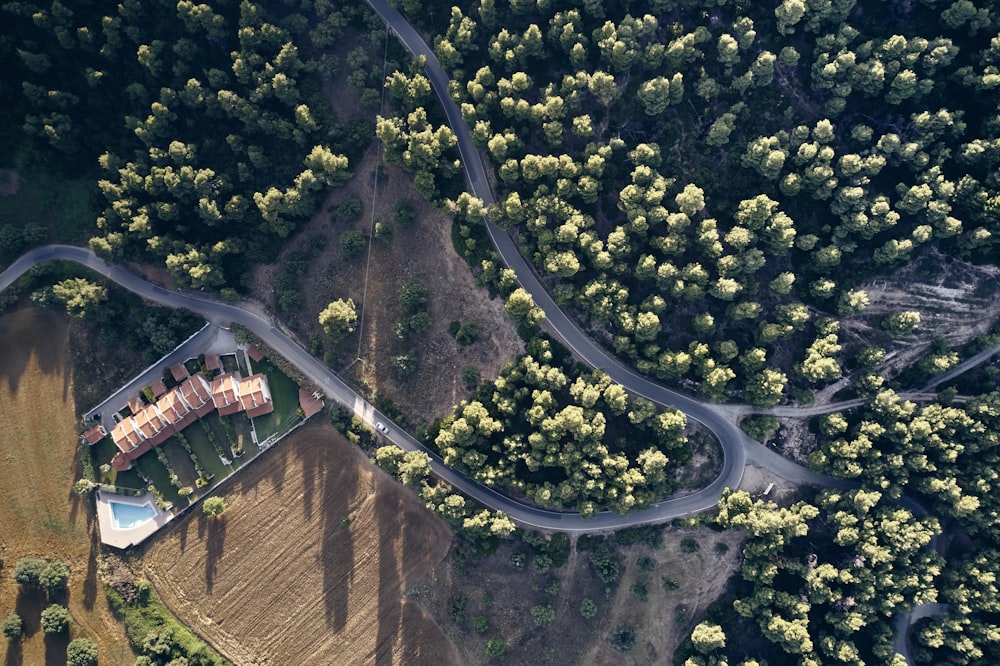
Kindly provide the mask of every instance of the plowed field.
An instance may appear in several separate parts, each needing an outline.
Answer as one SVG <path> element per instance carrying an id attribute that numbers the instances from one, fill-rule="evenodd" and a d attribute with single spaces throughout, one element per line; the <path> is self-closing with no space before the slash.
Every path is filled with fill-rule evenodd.
<path id="1" fill-rule="evenodd" d="M 5 664 L 64 664 L 68 634 L 46 639 L 40 627 L 40 613 L 47 603 L 40 592 L 21 590 L 9 576 L 19 558 L 32 555 L 64 560 L 71 568 L 67 602 L 75 623 L 72 636 L 88 635 L 98 643 L 101 665 L 132 664 L 135 660 L 120 623 L 115 619 L 96 574 L 98 549 L 96 520 L 89 508 L 90 497 L 80 498 L 71 491 L 78 472 L 76 459 L 78 439 L 65 315 L 49 310 L 31 308 L 0 316 L 0 463 L 0 543 L 6 547 L 0 572 L 0 616 L 14 609 L 23 617 L 27 636 L 21 643 L 0 639 L 0 659 Z"/>
<path id="2" fill-rule="evenodd" d="M 456 650 L 427 613 L 402 597 L 405 590 L 430 572 L 447 553 L 452 535 L 446 525 L 427 511 L 412 493 L 366 462 L 363 454 L 327 425 L 317 423 L 296 432 L 235 477 L 226 491 L 231 503 L 219 520 L 195 512 L 161 536 L 143 559 L 155 584 L 170 609 L 236 664 L 395 664 L 460 664 Z"/>

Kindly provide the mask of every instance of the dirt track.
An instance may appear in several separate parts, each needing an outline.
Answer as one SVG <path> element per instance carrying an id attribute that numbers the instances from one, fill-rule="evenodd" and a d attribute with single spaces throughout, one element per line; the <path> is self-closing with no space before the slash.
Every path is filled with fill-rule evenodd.
<path id="1" fill-rule="evenodd" d="M 363 455 L 326 424 L 313 424 L 297 432 L 239 476 L 228 490 L 232 504 L 218 521 L 195 513 L 167 533 L 144 558 L 155 585 L 171 609 L 237 664 L 460 664 L 455 648 L 421 607 L 403 599 L 403 592 L 432 569 L 447 553 L 452 535 L 446 525 L 424 509 L 414 495 L 365 462 Z"/>

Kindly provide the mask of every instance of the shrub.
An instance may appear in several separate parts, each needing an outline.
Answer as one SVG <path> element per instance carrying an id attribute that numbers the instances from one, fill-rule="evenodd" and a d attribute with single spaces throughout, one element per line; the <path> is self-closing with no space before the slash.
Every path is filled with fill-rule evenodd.
<path id="1" fill-rule="evenodd" d="M 642 571 L 646 572 L 650 572 L 655 569 L 656 563 L 654 559 L 650 557 L 645 556 L 638 558 L 637 564 L 638 568 Z"/>
<path id="2" fill-rule="evenodd" d="M 465 346 L 469 346 L 476 342 L 477 338 L 477 328 L 475 324 L 471 323 L 466 323 L 461 325 L 455 335 L 456 342 L 460 345 Z"/>
<path id="3" fill-rule="evenodd" d="M 9 639 L 16 639 L 20 638 L 23 632 L 23 620 L 15 611 L 9 611 L 2 625 L 3 634 Z"/>
<path id="4" fill-rule="evenodd" d="M 590 550 L 590 560 L 599 579 L 606 584 L 615 581 L 619 574 L 620 569 L 617 557 L 613 551 L 605 544 L 601 544 Z"/>
<path id="5" fill-rule="evenodd" d="M 620 625 L 614 630 L 609 638 L 609 641 L 612 647 L 620 652 L 628 652 L 634 647 L 636 640 L 636 632 L 633 626 Z"/>
<path id="6" fill-rule="evenodd" d="M 39 584 L 50 594 L 65 588 L 70 575 L 70 569 L 66 564 L 59 560 L 55 560 L 44 569 L 39 576 Z"/>
<path id="7" fill-rule="evenodd" d="M 551 603 L 546 602 L 534 606 L 530 609 L 530 613 L 536 626 L 545 626 L 549 624 L 553 621 L 555 612 Z"/>
<path id="8" fill-rule="evenodd" d="M 48 634 L 59 633 L 64 631 L 69 627 L 70 614 L 66 607 L 58 604 L 52 604 L 42 611 L 41 616 L 41 625 L 44 632 Z"/>
<path id="9" fill-rule="evenodd" d="M 406 201 L 397 201 L 394 207 L 393 214 L 394 221 L 402 227 L 406 228 L 410 227 L 414 223 L 416 216 L 414 207 Z"/>
<path id="10" fill-rule="evenodd" d="M 560 588 L 560 581 L 557 577 L 553 577 L 546 583 L 545 590 L 546 594 L 553 596 L 557 596 L 559 592 Z"/>
<path id="11" fill-rule="evenodd" d="M 680 549 L 685 553 L 694 553 L 700 551 L 700 544 L 695 540 L 691 538 L 683 538 L 680 543 Z"/>
<path id="12" fill-rule="evenodd" d="M 648 601 L 648 585 L 646 579 L 639 579 L 630 588 L 630 590 L 636 597 L 640 601 L 644 603 Z"/>
<path id="13" fill-rule="evenodd" d="M 663 576 L 661 579 L 662 585 L 665 591 L 671 591 L 679 589 L 679 583 L 677 580 L 667 576 Z"/>
<path id="14" fill-rule="evenodd" d="M 517 550 L 511 553 L 509 560 L 510 566 L 518 570 L 523 569 L 527 560 L 525 553 Z"/>
<path id="15" fill-rule="evenodd" d="M 580 613 L 583 618 L 587 619 L 591 619 L 595 617 L 597 613 L 597 605 L 590 598 L 584 598 L 581 603 L 580 608 Z"/>
<path id="16" fill-rule="evenodd" d="M 203 504 L 203 511 L 207 516 L 216 517 L 222 514 L 226 507 L 224 499 L 217 496 L 206 498 Z"/>
<path id="17" fill-rule="evenodd" d="M 98 649 L 96 644 L 89 638 L 84 637 L 75 639 L 68 644 L 67 651 L 67 662 L 68 666 L 96 666 L 98 659 Z"/>
<path id="18" fill-rule="evenodd" d="M 493 657 L 500 657 L 504 656 L 506 649 L 506 644 L 503 638 L 496 636 L 488 640 L 485 647 L 486 654 Z"/>
<path id="19" fill-rule="evenodd" d="M 341 250 L 344 257 L 349 260 L 359 257 L 364 251 L 367 245 L 367 241 L 362 233 L 358 231 L 352 230 L 343 233 L 340 238 Z"/>
<path id="20" fill-rule="evenodd" d="M 475 619 L 475 628 L 478 633 L 485 633 L 489 628 L 489 622 L 488 618 L 484 615 L 478 615 Z"/>
<path id="21" fill-rule="evenodd" d="M 12 573 L 12 578 L 18 583 L 25 586 L 33 586 L 39 584 L 39 579 L 47 564 L 45 559 L 38 557 L 25 557 L 20 560 L 15 567 Z"/>

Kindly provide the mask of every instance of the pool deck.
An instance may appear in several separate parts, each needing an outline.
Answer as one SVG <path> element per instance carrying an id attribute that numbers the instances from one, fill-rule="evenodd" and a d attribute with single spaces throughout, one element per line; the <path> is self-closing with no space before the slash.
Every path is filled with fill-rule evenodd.
<path id="1" fill-rule="evenodd" d="M 142 542 L 160 529 L 174 518 L 173 514 L 162 510 L 157 507 L 155 498 L 149 493 L 136 497 L 106 493 L 99 490 L 96 493 L 98 518 L 102 543 L 120 549 L 125 549 Z M 115 526 L 110 505 L 111 501 L 121 504 L 129 504 L 138 506 L 149 505 L 155 510 L 155 516 L 135 527 L 122 529 Z"/>

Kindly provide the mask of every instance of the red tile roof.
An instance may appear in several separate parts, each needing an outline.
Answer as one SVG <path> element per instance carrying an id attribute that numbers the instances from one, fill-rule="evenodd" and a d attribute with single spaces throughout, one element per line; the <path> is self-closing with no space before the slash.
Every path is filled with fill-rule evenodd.
<path id="1" fill-rule="evenodd" d="M 312 394 L 301 387 L 298 392 L 299 405 L 303 411 L 304 417 L 308 418 L 321 410 L 324 406 L 324 402 L 321 397 L 317 397 L 320 393 Z"/>
<path id="2" fill-rule="evenodd" d="M 220 370 L 222 367 L 220 356 L 216 354 L 210 354 L 205 356 L 205 365 L 206 369 L 211 371 Z"/>
<path id="3" fill-rule="evenodd" d="M 263 360 L 264 356 L 257 347 L 253 343 L 247 347 L 246 351 L 249 357 L 254 361 L 258 362 Z"/>
<path id="4" fill-rule="evenodd" d="M 139 395 L 135 395 L 128 399 L 127 404 L 133 415 L 138 414 L 144 408 L 145 404 Z"/>
<path id="5" fill-rule="evenodd" d="M 103 439 L 108 435 L 103 425 L 98 424 L 89 429 L 82 434 L 83 441 L 89 445 L 95 444 Z"/>
<path id="6" fill-rule="evenodd" d="M 189 376 L 189 374 L 186 368 L 183 363 L 178 363 L 170 367 L 170 371 L 175 381 L 180 382 Z"/>
<path id="7" fill-rule="evenodd" d="M 115 444 L 120 450 L 126 452 L 132 449 L 141 442 L 143 438 L 134 423 L 132 418 L 128 417 L 119 422 L 112 431 L 111 435 Z"/>
<path id="8" fill-rule="evenodd" d="M 241 409 L 247 411 L 248 415 L 252 417 L 269 413 L 273 410 L 273 405 L 266 376 L 259 373 L 240 380 L 238 387 L 238 393 Z"/>
<path id="9" fill-rule="evenodd" d="M 226 415 L 234 413 L 241 410 L 241 406 L 239 402 L 239 374 L 234 371 L 220 376 L 213 380 L 211 387 L 212 399 L 215 406 L 221 415 Z"/>
<path id="10" fill-rule="evenodd" d="M 165 384 L 162 379 L 158 379 L 149 386 L 154 396 L 158 398 L 166 393 L 167 389 Z"/>

